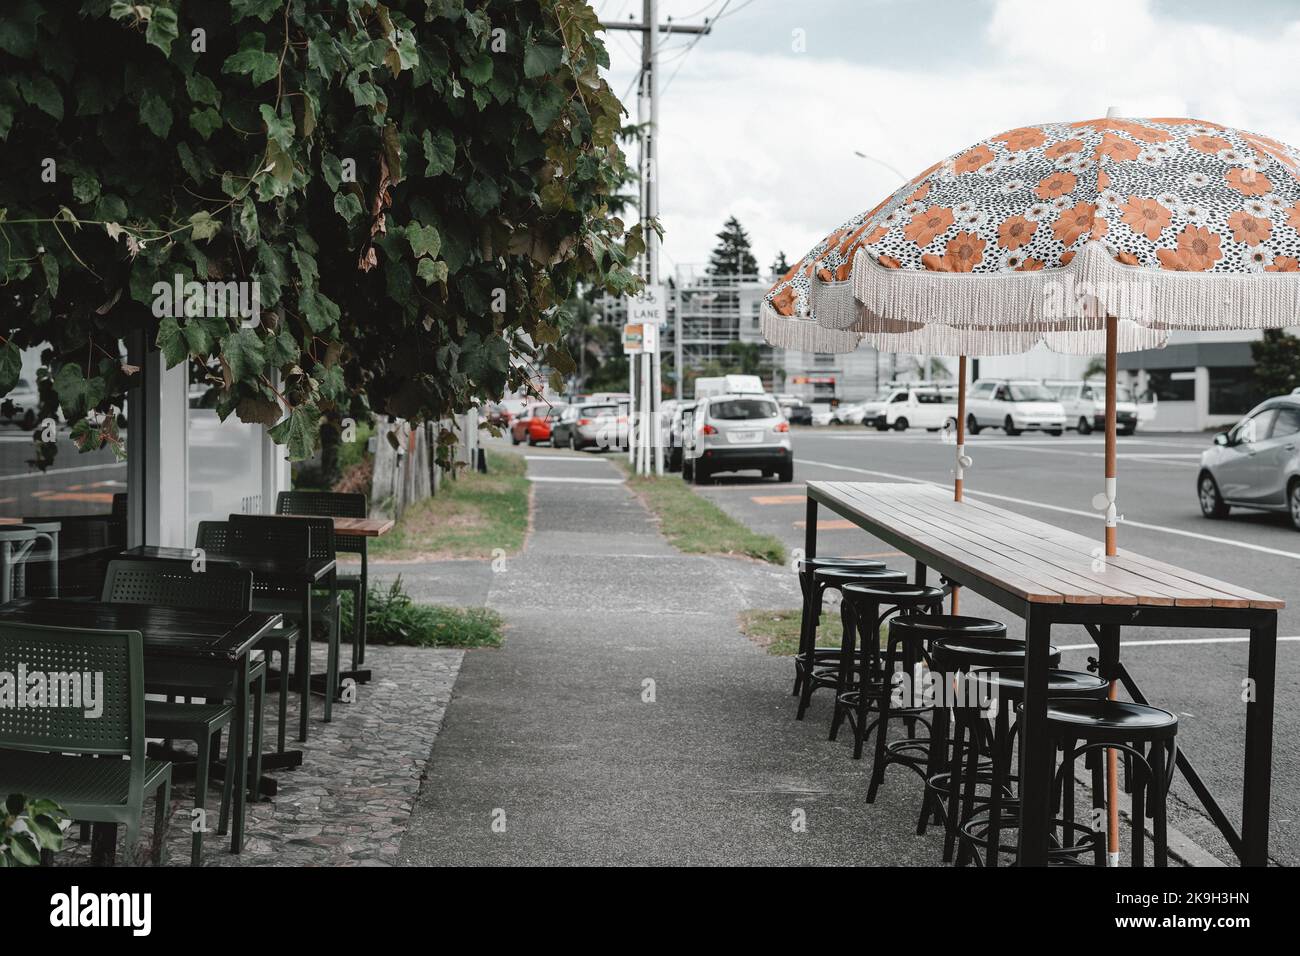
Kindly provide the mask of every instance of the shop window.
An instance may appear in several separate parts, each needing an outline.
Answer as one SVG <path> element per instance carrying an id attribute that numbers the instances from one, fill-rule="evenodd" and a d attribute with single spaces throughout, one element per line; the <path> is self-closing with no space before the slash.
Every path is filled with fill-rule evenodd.
<path id="1" fill-rule="evenodd" d="M 1160 401 L 1193 401 L 1195 397 L 1195 369 L 1168 369 L 1152 370 L 1148 372 L 1148 390 L 1157 396 Z"/>
<path id="2" fill-rule="evenodd" d="M 1208 410 L 1211 415 L 1231 415 L 1242 414 L 1250 410 L 1255 403 L 1254 367 L 1213 367 L 1209 370 L 1209 399 Z"/>

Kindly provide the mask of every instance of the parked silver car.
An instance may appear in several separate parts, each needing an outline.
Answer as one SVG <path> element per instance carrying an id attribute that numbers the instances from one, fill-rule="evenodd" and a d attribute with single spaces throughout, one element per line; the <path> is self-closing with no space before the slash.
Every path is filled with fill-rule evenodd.
<path id="1" fill-rule="evenodd" d="M 1265 400 L 1229 431 L 1215 436 L 1213 447 L 1203 453 L 1197 487 L 1201 510 L 1207 518 L 1224 518 L 1233 506 L 1288 513 L 1293 525 L 1300 529 L 1300 395 L 1292 395 Z"/>
<path id="2" fill-rule="evenodd" d="M 775 400 L 769 395 L 748 393 L 710 396 L 697 402 L 690 418 L 690 432 L 683 450 L 683 479 L 705 484 L 717 473 L 753 469 L 761 470 L 765 477 L 775 475 L 781 483 L 793 481 L 793 457 L 788 424 Z"/>
<path id="3" fill-rule="evenodd" d="M 552 422 L 551 439 L 553 447 L 558 448 L 566 446 L 575 451 L 591 447 L 602 449 L 627 447 L 628 428 L 625 410 L 613 403 L 593 403 L 566 406 L 557 421 Z"/>

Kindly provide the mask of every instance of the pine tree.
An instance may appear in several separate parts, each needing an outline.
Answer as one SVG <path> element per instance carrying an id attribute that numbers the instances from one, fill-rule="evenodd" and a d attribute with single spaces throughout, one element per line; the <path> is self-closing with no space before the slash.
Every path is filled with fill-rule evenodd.
<path id="1" fill-rule="evenodd" d="M 1264 330 L 1262 339 L 1251 344 L 1252 354 L 1255 362 L 1254 377 L 1257 400 L 1289 393 L 1300 385 L 1300 339 L 1279 329 Z"/>
<path id="2" fill-rule="evenodd" d="M 771 272 L 777 277 L 783 276 L 790 270 L 790 265 L 787 261 L 784 250 L 778 252 L 777 256 L 771 266 Z"/>
<path id="3" fill-rule="evenodd" d="M 722 231 L 716 234 L 719 242 L 711 256 L 708 273 L 715 276 L 756 275 L 759 270 L 758 263 L 752 252 L 749 236 L 736 218 L 732 215 L 726 222 Z"/>

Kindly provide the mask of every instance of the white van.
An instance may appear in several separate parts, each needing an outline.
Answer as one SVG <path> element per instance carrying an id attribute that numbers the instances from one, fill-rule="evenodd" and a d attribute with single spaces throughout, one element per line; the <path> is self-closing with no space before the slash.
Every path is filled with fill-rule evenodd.
<path id="1" fill-rule="evenodd" d="M 1014 436 L 1026 430 L 1039 430 L 1058 436 L 1063 433 L 1066 422 L 1065 411 L 1050 390 L 1040 382 L 1027 380 L 981 379 L 972 385 L 967 402 L 967 430 L 974 436 L 987 427 L 1002 428 L 1007 435 Z"/>
<path id="2" fill-rule="evenodd" d="M 891 429 L 903 431 L 911 427 L 925 428 L 930 431 L 937 431 L 949 423 L 954 427 L 956 423 L 955 398 L 936 388 L 899 387 L 892 390 L 883 400 L 867 403 L 867 414 L 862 423 L 866 425 L 873 425 L 880 431 Z"/>
<path id="3" fill-rule="evenodd" d="M 764 394 L 765 389 L 759 376 L 753 375 L 730 374 L 722 376 L 696 378 L 694 385 L 694 396 L 696 400 L 717 395 Z"/>
<path id="4" fill-rule="evenodd" d="M 1048 381 L 1046 385 L 1048 389 L 1054 392 L 1064 411 L 1068 428 L 1074 428 L 1082 435 L 1087 435 L 1094 429 L 1105 430 L 1105 381 L 1061 382 Z M 1119 383 L 1116 393 L 1116 429 L 1118 434 L 1131 435 L 1136 431 L 1139 419 L 1137 402 L 1130 387 Z"/>

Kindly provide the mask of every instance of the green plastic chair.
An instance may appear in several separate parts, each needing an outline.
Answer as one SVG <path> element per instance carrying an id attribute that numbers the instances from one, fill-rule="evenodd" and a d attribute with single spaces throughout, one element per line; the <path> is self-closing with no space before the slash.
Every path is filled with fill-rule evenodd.
<path id="1" fill-rule="evenodd" d="M 337 580 L 340 592 L 347 591 L 353 593 L 352 664 L 354 670 L 364 663 L 366 644 L 366 615 L 368 595 L 368 537 L 356 535 L 335 534 L 335 553 L 359 554 L 361 561 L 360 574 L 338 573 Z M 368 505 L 366 495 L 358 493 L 282 491 L 277 494 L 276 513 L 282 515 L 316 516 L 358 518 L 368 518 Z"/>
<path id="2" fill-rule="evenodd" d="M 126 826 L 128 849 L 138 842 L 145 794 L 157 793 L 153 862 L 160 862 L 164 828 L 170 800 L 172 764 L 146 757 L 145 691 L 142 635 L 137 631 L 107 631 L 26 625 L 0 624 L 0 671 L 16 674 L 21 663 L 31 673 L 103 676 L 102 714 L 89 716 L 80 700 L 77 706 L 47 706 L 67 700 L 64 693 L 46 706 L 0 707 L 0 793 L 19 793 L 57 801 L 73 820 Z M 56 691 L 68 691 L 65 683 Z"/>
<path id="3" fill-rule="evenodd" d="M 150 738 L 194 741 L 197 747 L 195 809 L 204 812 L 212 762 L 219 756 L 221 734 L 234 720 L 234 686 L 225 665 L 151 662 L 145 692 L 183 699 L 145 702 L 146 731 Z M 108 565 L 102 595 L 103 602 L 212 610 L 250 611 L 253 573 L 216 565 L 209 566 L 202 572 L 195 572 L 187 562 L 159 560 L 115 560 Z M 265 690 L 266 664 L 260 660 L 249 668 L 249 692 L 253 721 L 252 747 L 253 785 L 250 799 L 256 800 L 256 782 L 260 774 L 262 708 Z M 232 789 L 234 760 L 228 755 L 229 766 L 224 776 L 218 835 L 227 833 Z M 203 833 L 202 826 L 192 833 L 191 866 L 201 865 Z M 204 698 L 204 703 L 195 703 L 192 698 Z"/>

